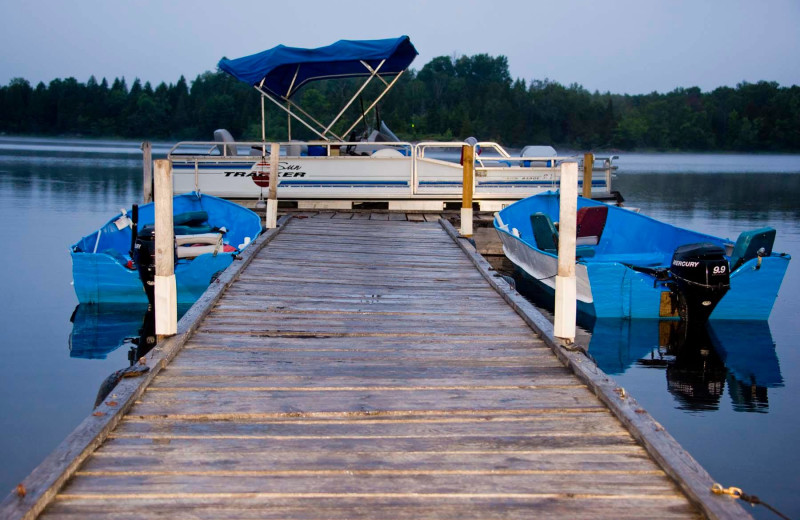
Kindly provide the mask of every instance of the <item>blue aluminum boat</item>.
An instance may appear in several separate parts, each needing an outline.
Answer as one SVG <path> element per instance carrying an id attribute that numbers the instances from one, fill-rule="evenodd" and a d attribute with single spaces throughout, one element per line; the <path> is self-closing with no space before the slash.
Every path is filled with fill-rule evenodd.
<path id="1" fill-rule="evenodd" d="M 626 209 L 578 197 L 576 264 L 577 304 L 579 312 L 595 318 L 679 318 L 698 323 L 711 319 L 747 320 L 766 320 L 770 314 L 790 259 L 789 254 L 772 252 L 776 231 L 769 227 L 743 232 L 735 242 L 671 225 Z M 518 201 L 495 214 L 494 225 L 500 236 L 505 254 L 525 276 L 552 294 L 554 290 L 557 267 L 559 196 L 558 192 L 547 192 Z"/>
<path id="2" fill-rule="evenodd" d="M 215 276 L 231 264 L 233 258 L 252 242 L 261 232 L 261 218 L 253 211 L 221 198 L 193 193 L 174 196 L 173 207 L 176 241 L 176 257 L 175 270 L 178 304 L 191 304 L 199 298 Z M 98 230 L 82 238 L 71 247 L 74 289 L 80 303 L 104 303 L 147 304 L 148 300 L 132 255 L 133 246 L 131 210 L 116 215 Z M 152 227 L 154 222 L 154 204 L 150 203 L 138 207 L 137 233 Z"/>

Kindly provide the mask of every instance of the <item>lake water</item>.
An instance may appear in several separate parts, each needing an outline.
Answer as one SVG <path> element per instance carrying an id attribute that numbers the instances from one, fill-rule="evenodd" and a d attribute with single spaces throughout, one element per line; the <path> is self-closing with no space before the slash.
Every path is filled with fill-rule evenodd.
<path id="1" fill-rule="evenodd" d="M 0 382 L 0 494 L 5 495 L 38 464 L 91 412 L 99 384 L 113 371 L 128 365 L 127 348 L 110 339 L 137 333 L 142 315 L 111 309 L 119 317 L 111 329 L 98 331 L 94 325 L 104 318 L 77 306 L 71 283 L 70 245 L 106 221 L 113 213 L 141 199 L 141 153 L 137 142 L 0 138 L 0 215 L 7 247 L 0 255 L 5 291 L 0 303 L 0 321 L 5 367 Z M 668 331 L 655 322 L 604 322 L 597 324 L 588 349 L 599 365 L 644 406 L 722 485 L 740 487 L 795 517 L 800 517 L 800 500 L 794 495 L 800 487 L 800 446 L 800 414 L 795 411 L 800 401 L 800 319 L 800 270 L 791 263 L 769 323 L 714 324 L 708 336 L 697 340 L 704 349 L 669 349 Z M 615 186 L 630 205 L 651 216 L 701 231 L 735 239 L 742 230 L 770 225 L 778 229 L 775 250 L 788 252 L 800 262 L 800 155 L 621 154 Z M 773 518 L 763 507 L 750 510 L 759 518 Z M 155 154 L 167 152 L 166 145 L 155 145 Z"/>
<path id="2" fill-rule="evenodd" d="M 789 253 L 793 256 L 768 323 L 738 323 L 728 326 L 723 322 L 711 323 L 711 342 L 706 341 L 676 354 L 663 351 L 657 326 L 638 324 L 620 328 L 619 324 L 600 324 L 603 330 L 592 338 L 589 350 L 608 373 L 635 398 L 724 486 L 736 486 L 763 499 L 790 517 L 800 518 L 800 445 L 800 414 L 797 409 L 800 402 L 800 271 L 796 262 L 800 260 L 800 155 L 625 154 L 618 161 L 620 169 L 614 184 L 630 205 L 655 218 L 695 230 L 735 240 L 741 231 L 770 225 L 778 229 L 774 250 Z M 777 518 L 761 506 L 749 510 L 758 518 Z M 710 351 L 708 355 L 698 354 L 699 349 Z"/>

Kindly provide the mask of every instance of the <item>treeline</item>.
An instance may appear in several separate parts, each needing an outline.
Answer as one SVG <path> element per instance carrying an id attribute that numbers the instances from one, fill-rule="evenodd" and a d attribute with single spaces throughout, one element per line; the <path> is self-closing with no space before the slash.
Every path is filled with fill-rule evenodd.
<path id="1" fill-rule="evenodd" d="M 742 83 L 733 88 L 723 86 L 705 94 L 697 87 L 677 89 L 666 94 L 626 95 L 590 92 L 576 84 L 565 86 L 553 81 L 511 79 L 506 58 L 481 54 L 469 57 L 437 57 L 418 70 L 409 70 L 380 104 L 380 116 L 402 139 L 461 139 L 472 136 L 513 146 L 547 144 L 581 150 L 604 149 L 640 149 L 717 151 L 800 151 L 800 86 L 781 87 L 775 82 Z M 0 132 L 10 134 L 67 135 L 153 139 L 211 140 L 213 129 L 227 127 L 237 139 L 261 139 L 259 93 L 226 74 L 206 72 L 189 84 L 183 76 L 174 84 L 161 83 L 155 88 L 136 79 L 129 87 L 124 78 L 98 81 L 93 76 L 84 84 L 71 77 L 33 85 L 18 77 L 0 88 Z M 305 87 L 295 102 L 320 120 L 329 121 L 354 91 L 352 80 L 316 82 Z M 267 138 L 286 139 L 287 116 L 268 102 Z M 362 105 L 356 102 L 335 129 L 341 132 L 359 115 Z M 313 138 L 313 134 L 296 122 L 292 123 L 293 138 Z M 370 85 L 364 97 L 372 96 L 377 85 Z"/>

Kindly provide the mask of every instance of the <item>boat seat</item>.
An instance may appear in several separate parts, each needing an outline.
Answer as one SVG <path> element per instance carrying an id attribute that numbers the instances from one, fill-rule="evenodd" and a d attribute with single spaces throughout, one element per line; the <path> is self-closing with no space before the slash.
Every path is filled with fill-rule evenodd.
<path id="1" fill-rule="evenodd" d="M 531 224 L 535 241 L 538 249 L 553 254 L 557 255 L 558 245 L 558 232 L 549 216 L 538 211 L 530 216 Z M 576 244 L 576 257 L 592 257 L 596 254 L 593 246 Z"/>
<path id="2" fill-rule="evenodd" d="M 558 246 L 558 232 L 549 216 L 540 212 L 530 215 L 530 220 L 534 238 L 537 248 L 543 251 L 556 254 Z"/>
<path id="3" fill-rule="evenodd" d="M 203 254 L 210 253 L 216 254 L 223 250 L 222 233 L 206 233 L 204 234 L 180 235 L 175 235 L 176 253 L 178 258 L 194 258 Z"/>
<path id="4" fill-rule="evenodd" d="M 745 231 L 740 234 L 737 240 L 730 258 L 731 271 L 735 270 L 747 261 L 758 256 L 759 250 L 764 249 L 762 256 L 769 256 L 772 252 L 773 245 L 776 235 L 776 230 L 771 227 L 765 227 L 757 229 Z"/>
<path id="5" fill-rule="evenodd" d="M 325 146 L 319 145 L 308 145 L 307 150 L 308 156 L 313 157 L 318 157 L 327 156 L 327 150 Z"/>
<path id="6" fill-rule="evenodd" d="M 188 225 L 185 224 L 181 225 L 173 225 L 173 235 L 196 235 L 210 233 L 219 231 L 219 230 L 207 224 L 197 225 Z M 145 233 L 146 231 L 154 228 L 154 224 L 147 224 L 141 227 L 139 231 L 140 234 Z"/>
<path id="7" fill-rule="evenodd" d="M 172 228 L 175 235 L 196 235 L 201 234 L 210 233 L 215 231 L 213 227 L 209 225 L 196 225 L 192 226 L 186 225 L 176 225 Z"/>
<path id="8" fill-rule="evenodd" d="M 578 210 L 576 218 L 577 227 L 576 238 L 576 243 L 580 245 L 597 245 L 603 232 L 608 213 L 608 207 L 604 205 L 600 206 L 587 206 Z"/>
<path id="9" fill-rule="evenodd" d="M 173 229 L 174 235 L 195 235 L 221 231 L 208 224 L 208 213 L 202 209 L 196 211 L 189 211 L 176 214 L 173 217 Z M 140 228 L 140 232 L 154 227 L 154 223 L 143 224 Z"/>
<path id="10" fill-rule="evenodd" d="M 173 225 L 186 225 L 190 226 L 202 224 L 208 220 L 208 212 L 201 210 L 197 211 L 191 211 L 175 214 L 173 217 Z"/>
<path id="11" fill-rule="evenodd" d="M 238 149 L 232 136 L 228 130 L 224 129 L 218 129 L 214 131 L 214 139 L 217 144 L 216 147 L 220 155 L 225 156 L 238 156 Z"/>

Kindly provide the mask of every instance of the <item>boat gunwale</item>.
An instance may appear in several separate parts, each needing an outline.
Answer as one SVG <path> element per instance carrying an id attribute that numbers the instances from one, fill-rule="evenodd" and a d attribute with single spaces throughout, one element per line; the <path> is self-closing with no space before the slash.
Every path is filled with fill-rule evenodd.
<path id="1" fill-rule="evenodd" d="M 642 446 L 655 461 L 686 495 L 689 500 L 709 519 L 753 518 L 738 501 L 727 495 L 716 495 L 710 490 L 715 481 L 706 470 L 631 396 L 626 393 L 612 378 L 602 371 L 578 348 L 571 348 L 553 335 L 553 326 L 542 314 L 503 279 L 497 277 L 494 270 L 467 239 L 459 234 L 447 220 L 441 218 L 439 223 L 470 259 L 484 278 L 495 290 L 540 337 L 562 363 L 584 382 Z"/>
<path id="2" fill-rule="evenodd" d="M 150 369 L 146 374 L 137 378 L 123 378 L 114 389 L 114 401 L 105 400 L 68 435 L 20 484 L 25 493 L 20 494 L 14 489 L 0 502 L 0 518 L 11 520 L 37 518 L 55 498 L 57 494 L 83 463 L 108 437 L 158 374 L 167 366 L 182 349 L 205 316 L 209 314 L 229 286 L 235 282 L 242 271 L 250 264 L 257 254 L 279 234 L 292 217 L 288 215 L 280 218 L 277 227 L 262 234 L 239 255 L 240 261 L 232 263 L 190 308 L 178 322 L 176 335 L 168 337 L 157 343 L 145 358 Z"/>

